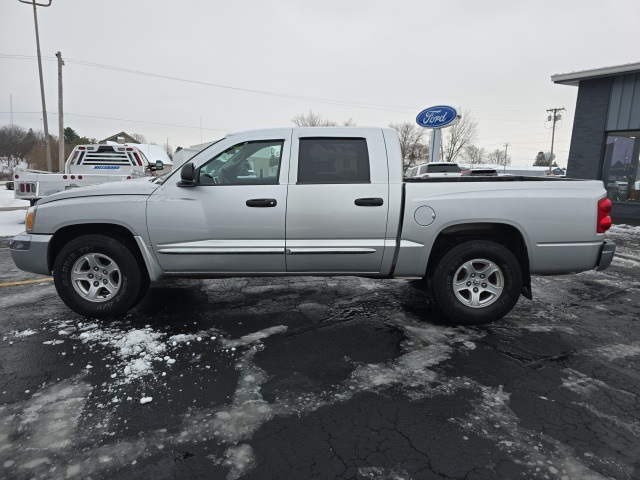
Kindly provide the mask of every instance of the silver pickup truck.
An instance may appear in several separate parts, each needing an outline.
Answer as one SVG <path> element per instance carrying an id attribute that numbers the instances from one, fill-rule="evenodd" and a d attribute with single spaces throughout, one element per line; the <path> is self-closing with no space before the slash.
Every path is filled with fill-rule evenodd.
<path id="1" fill-rule="evenodd" d="M 531 274 L 561 274 L 606 268 L 612 260 L 616 246 L 603 240 L 610 223 L 611 204 L 600 181 L 512 177 L 467 177 L 403 180 L 402 159 L 397 133 L 387 128 L 325 127 L 265 129 L 231 134 L 196 155 L 179 170 L 158 179 L 145 179 L 80 188 L 46 197 L 27 212 L 26 231 L 10 240 L 13 262 L 24 271 L 52 275 L 60 297 L 74 311 L 90 317 L 119 316 L 135 306 L 144 296 L 151 282 L 164 277 L 214 278 L 248 276 L 317 275 L 348 275 L 379 278 L 423 278 L 440 308 L 454 323 L 477 324 L 499 320 L 513 308 L 521 295 L 531 299 Z"/>

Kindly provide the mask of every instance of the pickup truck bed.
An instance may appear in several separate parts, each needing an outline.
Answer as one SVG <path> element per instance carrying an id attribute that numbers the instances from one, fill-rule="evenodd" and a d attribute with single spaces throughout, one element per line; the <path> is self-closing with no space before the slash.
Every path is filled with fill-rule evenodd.
<path id="1" fill-rule="evenodd" d="M 177 172 L 157 180 L 140 180 L 83 188 L 46 197 L 27 213 L 27 232 L 14 238 L 10 247 L 16 265 L 26 271 L 53 274 L 59 295 L 71 309 L 88 316 L 118 316 L 137 305 L 151 282 L 169 276 L 213 278 L 239 276 L 314 275 L 355 275 L 380 278 L 422 278 L 427 282 L 440 308 L 454 321 L 467 324 L 491 322 L 507 314 L 522 295 L 531 298 L 530 275 L 570 273 L 609 266 L 616 246 L 606 243 L 603 236 L 610 225 L 610 205 L 601 182 L 519 177 L 463 177 L 403 180 L 399 141 L 395 130 L 370 127 L 265 129 L 231 134 L 196 155 Z"/>

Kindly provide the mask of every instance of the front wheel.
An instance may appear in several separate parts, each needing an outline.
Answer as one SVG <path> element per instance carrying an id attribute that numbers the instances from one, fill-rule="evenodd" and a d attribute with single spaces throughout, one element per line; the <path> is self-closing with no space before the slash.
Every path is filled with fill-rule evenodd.
<path id="1" fill-rule="evenodd" d="M 517 302 L 521 292 L 523 283 L 521 266 L 513 254 L 505 247 L 494 242 L 482 240 L 473 240 L 455 246 L 444 255 L 436 265 L 432 278 L 431 286 L 435 300 L 442 311 L 456 323 L 467 325 L 485 324 L 499 319 L 511 311 Z"/>
<path id="2" fill-rule="evenodd" d="M 85 316 L 99 318 L 122 315 L 140 300 L 148 287 L 148 282 L 134 255 L 126 245 L 112 237 L 101 235 L 86 235 L 75 239 L 67 244 L 60 252 L 55 260 L 53 273 L 56 290 L 66 305 L 74 311 Z"/>

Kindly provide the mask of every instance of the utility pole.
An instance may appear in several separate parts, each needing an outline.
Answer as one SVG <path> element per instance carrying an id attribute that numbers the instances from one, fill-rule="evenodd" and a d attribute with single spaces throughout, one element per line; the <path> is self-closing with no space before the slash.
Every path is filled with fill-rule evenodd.
<path id="1" fill-rule="evenodd" d="M 504 144 L 505 148 L 505 155 L 503 167 L 503 174 L 506 170 L 506 166 L 508 159 L 508 149 L 509 143 L 506 143 Z"/>
<path id="2" fill-rule="evenodd" d="M 65 64 L 59 51 L 55 54 L 58 60 L 58 112 L 59 134 L 58 172 L 64 172 L 65 156 L 64 129 L 63 110 L 63 94 L 62 71 L 62 66 Z"/>
<path id="3" fill-rule="evenodd" d="M 20 2 L 33 5 L 34 21 L 36 38 L 38 63 L 40 80 L 41 97 L 42 103 L 45 140 L 47 165 L 47 169 L 50 173 L 52 169 L 51 153 L 48 129 L 48 124 L 45 98 L 41 56 L 37 17 L 37 11 L 36 6 L 40 6 L 47 7 L 51 5 L 52 0 L 48 0 L 48 4 L 42 4 L 38 3 L 34 0 L 30 1 L 24 0 L 19 0 Z"/>
<path id="4" fill-rule="evenodd" d="M 557 113 L 565 110 L 564 106 L 561 108 L 554 108 L 545 110 L 548 112 L 553 112 L 548 116 L 548 120 L 552 120 L 552 134 L 551 149 L 549 157 L 549 166 L 548 173 L 550 176 L 552 167 L 553 159 L 553 153 L 555 132 L 556 122 L 563 117 Z"/>

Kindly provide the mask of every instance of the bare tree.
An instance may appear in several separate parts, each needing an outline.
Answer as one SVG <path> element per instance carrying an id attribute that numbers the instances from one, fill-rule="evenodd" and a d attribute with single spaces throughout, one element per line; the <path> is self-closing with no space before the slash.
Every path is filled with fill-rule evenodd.
<path id="1" fill-rule="evenodd" d="M 488 154 L 488 159 L 489 163 L 497 164 L 503 166 L 509 165 L 511 162 L 511 157 L 507 155 L 506 150 L 502 149 L 497 149 L 492 152 Z"/>
<path id="2" fill-rule="evenodd" d="M 144 144 L 148 143 L 146 137 L 142 134 L 136 133 L 132 133 L 131 136 L 133 139 L 142 144 Z"/>
<path id="3" fill-rule="evenodd" d="M 474 141 L 477 135 L 477 123 L 469 110 L 462 112 L 461 120 L 444 130 L 443 140 L 441 144 L 441 160 L 447 162 L 454 162 L 463 149 Z"/>
<path id="4" fill-rule="evenodd" d="M 484 163 L 487 155 L 485 148 L 474 145 L 469 145 L 464 148 L 463 156 L 471 166 Z"/>
<path id="5" fill-rule="evenodd" d="M 168 143 L 168 139 L 167 141 L 163 146 L 164 149 L 170 159 L 173 159 L 173 156 L 174 152 L 173 147 Z"/>
<path id="6" fill-rule="evenodd" d="M 47 164 L 47 160 L 45 138 L 44 132 L 38 131 L 34 133 L 36 140 L 32 148 L 27 155 L 26 160 L 30 168 L 33 168 L 39 170 L 46 170 Z M 53 135 L 49 135 L 49 140 L 51 151 L 51 156 L 53 167 L 53 172 L 58 171 L 59 159 L 58 137 Z M 62 161 L 64 162 L 73 148 L 73 145 L 65 145 L 65 157 Z"/>
<path id="7" fill-rule="evenodd" d="M 339 124 L 335 121 L 324 118 L 319 114 L 314 113 L 310 110 L 308 114 L 303 113 L 296 115 L 292 118 L 292 122 L 299 127 L 327 126 L 336 126 Z M 354 126 L 357 124 L 350 118 L 347 120 L 342 122 L 342 126 Z"/>
<path id="8" fill-rule="evenodd" d="M 427 162 L 429 157 L 429 151 L 428 144 L 425 138 L 428 132 L 427 130 L 417 125 L 410 122 L 405 122 L 400 124 L 390 124 L 389 126 L 398 132 L 403 160 L 403 165 L 405 170 L 417 163 Z"/>

